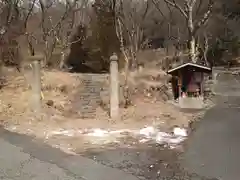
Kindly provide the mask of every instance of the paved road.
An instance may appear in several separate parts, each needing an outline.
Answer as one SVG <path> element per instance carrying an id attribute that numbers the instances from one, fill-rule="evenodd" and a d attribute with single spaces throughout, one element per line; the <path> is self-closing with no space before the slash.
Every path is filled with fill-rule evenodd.
<path id="1" fill-rule="evenodd" d="M 137 180 L 137 178 L 129 174 L 127 174 L 122 171 L 113 168 L 107 167 L 97 163 L 92 160 L 79 156 L 73 156 L 67 155 L 56 149 L 50 147 L 29 137 L 12 133 L 0 128 L 0 180 L 114 180 L 120 180 L 124 179 L 131 180 Z"/>
<path id="2" fill-rule="evenodd" d="M 207 112 L 204 119 L 200 123 L 196 130 L 188 141 L 187 150 L 184 156 L 183 165 L 189 171 L 207 177 L 212 178 L 216 178 L 220 180 L 239 180 L 240 174 L 240 167 L 239 169 L 240 160 L 240 102 L 239 98 L 232 97 L 226 100 L 221 100 L 218 106 L 215 107 Z"/>
<path id="3" fill-rule="evenodd" d="M 80 156 L 67 155 L 60 151 L 50 147 L 27 136 L 12 133 L 0 128 L 0 179 L 7 180 L 52 180 L 56 179 L 61 180 L 120 180 L 124 179 L 131 180 L 138 180 L 135 176 L 128 174 L 115 168 L 107 167 L 87 158 Z M 169 172 L 160 171 L 160 175 L 167 174 L 172 174 L 169 179 L 193 180 L 209 178 L 216 178 L 220 180 L 238 180 L 240 176 L 239 164 L 240 160 L 240 107 L 240 102 L 239 98 L 227 99 L 226 104 L 221 100 L 218 106 L 208 111 L 204 119 L 199 124 L 196 130 L 190 138 L 188 142 L 186 153 L 184 154 L 182 164 L 190 175 L 187 179 L 184 172 L 183 175 L 177 171 L 173 173 L 171 167 Z M 156 171 L 153 175 L 153 170 L 149 171 L 149 176 L 154 176 L 158 173 L 162 161 L 164 156 L 158 158 L 154 165 Z M 143 169 L 147 170 L 153 163 L 146 161 L 146 156 L 150 155 L 147 150 L 146 153 L 141 153 L 144 162 Z M 139 162 L 139 154 L 132 156 L 137 152 L 132 152 L 129 157 L 136 158 Z M 121 157 L 118 153 L 113 153 L 113 157 Z M 152 154 L 159 154 L 158 150 Z M 106 153 L 109 159 L 109 152 Z M 155 177 L 152 179 L 158 179 Z"/>

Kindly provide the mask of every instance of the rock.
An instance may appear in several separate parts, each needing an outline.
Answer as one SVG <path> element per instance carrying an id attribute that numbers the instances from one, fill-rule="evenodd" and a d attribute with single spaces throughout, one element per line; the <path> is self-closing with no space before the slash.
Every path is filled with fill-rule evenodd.
<path id="1" fill-rule="evenodd" d="M 52 107 L 54 104 L 53 100 L 48 100 L 46 103 L 47 105 Z"/>

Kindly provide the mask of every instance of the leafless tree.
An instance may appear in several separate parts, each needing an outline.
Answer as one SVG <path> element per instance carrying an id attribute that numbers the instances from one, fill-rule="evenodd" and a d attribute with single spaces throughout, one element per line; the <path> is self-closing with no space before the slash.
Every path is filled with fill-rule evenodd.
<path id="1" fill-rule="evenodd" d="M 201 27 L 202 27 L 206 24 L 209 19 L 209 18 L 212 13 L 214 4 L 214 0 L 209 0 L 207 6 L 206 10 L 203 14 L 202 17 L 199 18 L 196 14 L 198 15 L 204 1 L 200 0 L 184 0 L 180 1 L 172 0 L 161 0 L 163 2 L 163 1 L 168 5 L 175 9 L 177 9 L 187 22 L 187 27 L 189 34 L 189 52 L 190 58 L 192 62 L 197 62 L 198 51 L 197 48 L 196 35 Z M 154 1 L 154 4 L 157 4 L 161 1 L 159 0 L 151 0 Z"/>
<path id="2" fill-rule="evenodd" d="M 62 24 L 69 14 L 73 7 L 72 6 L 71 2 L 67 1 L 65 3 L 59 2 L 58 1 L 60 7 L 58 11 L 53 11 L 57 9 L 57 8 L 53 6 L 54 2 L 39 0 L 39 3 L 41 11 L 41 24 L 40 22 L 41 28 L 42 38 L 44 45 L 44 64 L 47 65 L 52 56 L 52 54 L 57 44 L 57 38 L 60 30 L 62 26 Z"/>
<path id="3" fill-rule="evenodd" d="M 198 36 L 198 38 L 197 47 L 195 48 L 199 49 L 200 52 L 199 52 L 201 55 L 201 59 L 204 64 L 208 66 L 210 65 L 208 59 L 208 54 L 210 47 L 209 39 L 211 38 L 210 34 L 208 32 L 207 34 L 205 30 L 203 33 L 203 37 L 202 38 Z"/>
<path id="4" fill-rule="evenodd" d="M 62 69 L 64 65 L 64 61 L 66 56 L 66 51 L 68 51 L 71 45 L 79 42 L 84 40 L 82 36 L 77 38 L 78 39 L 71 40 L 74 34 L 78 30 L 80 26 L 82 27 L 86 26 L 89 21 L 88 11 L 89 9 L 89 0 L 83 0 L 79 2 L 78 0 L 75 1 L 71 3 L 74 3 L 70 6 L 72 7 L 69 13 L 68 18 L 67 17 L 64 23 L 63 22 L 58 32 L 55 37 L 57 41 L 58 46 L 60 47 L 61 55 L 60 69 Z"/>
<path id="5" fill-rule="evenodd" d="M 22 1 L 21 0 L 9 1 L 5 0 L 1 0 L 0 3 L 0 42 L 1 56 L 1 60 L 5 62 L 5 64 L 12 65 L 18 67 L 20 63 L 19 51 L 18 46 L 17 38 L 24 33 L 24 21 L 25 15 L 23 11 L 21 11 L 21 5 Z"/>
<path id="6" fill-rule="evenodd" d="M 36 49 L 40 48 L 44 57 L 43 65 L 47 65 L 52 62 L 50 62 L 53 55 L 54 51 L 60 51 L 61 57 L 59 62 L 57 62 L 62 68 L 66 53 L 67 50 L 71 44 L 77 42 L 71 42 L 71 38 L 76 29 L 77 25 L 81 24 L 84 19 L 84 9 L 88 4 L 88 0 L 84 0 L 80 1 L 76 0 L 71 0 L 61 1 L 57 0 L 53 1 L 37 0 L 29 0 L 26 6 L 30 9 L 32 8 L 31 12 L 29 11 L 25 22 L 26 30 L 25 34 L 28 44 L 30 55 L 34 56 L 36 53 Z"/>
<path id="7" fill-rule="evenodd" d="M 143 24 L 148 14 L 149 6 L 149 1 L 140 1 L 130 0 L 128 1 L 120 0 L 118 1 L 117 12 L 117 32 L 118 36 L 123 36 L 119 38 L 121 43 L 121 50 L 124 55 L 126 61 L 127 58 L 128 60 L 128 66 L 130 66 L 134 68 L 136 68 L 138 63 L 137 60 L 137 52 L 141 49 L 147 44 L 147 40 L 144 36 L 144 33 Z"/>
<path id="8" fill-rule="evenodd" d="M 144 29 L 143 24 L 148 14 L 149 8 L 149 1 L 138 1 L 132 0 L 126 1 L 122 0 L 118 0 L 116 3 L 116 32 L 120 42 L 120 50 L 123 56 L 125 63 L 124 62 L 125 77 L 124 90 L 125 106 L 128 106 L 131 102 L 130 94 L 128 84 L 129 68 L 133 68 L 136 69 L 138 64 L 137 57 L 137 52 L 141 49 L 147 44 L 147 40 L 144 36 Z"/>

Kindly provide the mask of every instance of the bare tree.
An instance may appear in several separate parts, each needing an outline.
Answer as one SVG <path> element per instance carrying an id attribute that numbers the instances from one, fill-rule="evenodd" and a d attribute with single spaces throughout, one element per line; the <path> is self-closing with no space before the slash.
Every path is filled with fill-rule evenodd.
<path id="1" fill-rule="evenodd" d="M 66 3 L 58 2 L 56 3 L 59 3 L 59 9 L 55 8 L 57 7 L 52 5 L 54 5 L 54 1 L 50 2 L 51 1 L 47 1 L 39 0 L 39 3 L 41 11 L 41 22 L 40 22 L 42 38 L 44 45 L 44 65 L 48 65 L 50 58 L 51 60 L 52 55 L 57 43 L 57 36 L 61 28 L 62 24 L 67 17 L 69 13 L 69 9 L 71 9 L 72 8 L 69 1 L 66 1 Z"/>
<path id="2" fill-rule="evenodd" d="M 139 1 L 131 0 L 127 1 L 119 0 L 118 3 L 119 3 L 117 7 L 117 32 L 118 36 L 123 36 L 119 38 L 121 43 L 121 50 L 125 57 L 128 56 L 128 61 L 131 60 L 131 62 L 128 62 L 128 65 L 134 68 L 136 68 L 138 63 L 137 60 L 137 52 L 147 44 L 147 40 L 144 36 L 144 29 L 143 24 L 148 14 L 149 6 L 149 1 Z M 124 54 L 123 52 L 124 49 Z"/>
<path id="3" fill-rule="evenodd" d="M 67 50 L 71 44 L 77 42 L 71 42 L 71 38 L 74 33 L 76 28 L 84 19 L 84 9 L 88 4 L 88 0 L 84 0 L 80 1 L 76 0 L 68 0 L 64 1 L 56 0 L 28 0 L 23 3 L 22 7 L 25 13 L 24 23 L 25 31 L 25 36 L 27 41 L 30 54 L 32 56 L 36 55 L 37 51 L 44 55 L 44 60 L 43 64 L 46 65 L 50 64 L 51 59 L 55 50 L 60 51 L 59 54 L 61 54 L 61 59 L 58 63 L 62 66 L 66 55 L 65 55 Z"/>
<path id="4" fill-rule="evenodd" d="M 144 36 L 144 29 L 143 24 L 148 14 L 149 8 L 149 1 L 138 1 L 132 0 L 126 1 L 122 0 L 118 0 L 116 3 L 116 33 L 118 37 L 120 44 L 120 50 L 123 56 L 125 62 L 124 64 L 125 76 L 124 91 L 125 105 L 126 107 L 131 104 L 131 100 L 130 95 L 128 81 L 129 72 L 129 68 L 133 68 L 136 69 L 138 64 L 137 57 L 137 52 L 141 49 L 147 44 L 147 40 Z"/>
<path id="5" fill-rule="evenodd" d="M 0 1 L 0 44 L 1 56 L 1 60 L 4 61 L 4 64 L 16 66 L 19 71 L 18 67 L 19 67 L 20 62 L 19 49 L 17 39 L 20 36 L 24 33 L 24 25 L 23 27 L 24 14 L 22 10 L 21 12 L 21 3 L 23 3 L 19 0 L 11 1 L 4 0 Z"/>
<path id="6" fill-rule="evenodd" d="M 30 1 L 25 1 L 25 3 L 22 7 L 24 14 L 25 12 L 24 24 L 24 28 L 25 32 L 24 34 L 26 38 L 29 51 L 30 55 L 33 56 L 35 55 L 35 51 L 34 46 L 32 41 L 35 40 L 36 40 L 32 33 L 31 34 L 28 30 L 28 24 L 31 17 L 35 15 L 35 8 L 37 1 L 38 0 L 28 0 Z"/>
<path id="7" fill-rule="evenodd" d="M 198 36 L 198 40 L 197 47 L 198 48 L 200 52 L 199 52 L 201 55 L 201 59 L 203 63 L 204 61 L 204 64 L 208 66 L 210 65 L 208 59 L 208 54 L 210 47 L 209 40 L 211 37 L 209 33 L 206 33 L 206 31 L 203 32 L 203 36 L 202 38 Z"/>
<path id="8" fill-rule="evenodd" d="M 83 28 L 89 21 L 88 16 L 89 0 L 84 0 L 80 1 L 80 2 L 76 0 L 77 1 L 72 2 L 71 9 L 68 16 L 65 20 L 65 22 L 61 24 L 61 26 L 56 34 L 55 38 L 56 38 L 59 49 L 60 47 L 61 54 L 60 69 L 62 69 L 64 65 L 66 54 L 72 44 L 79 43 L 79 42 L 84 40 L 85 36 L 80 36 L 72 40 L 72 38 L 76 32 Z M 78 32 L 76 33 L 80 33 L 82 32 Z"/>
<path id="9" fill-rule="evenodd" d="M 196 40 L 196 35 L 199 29 L 204 26 L 207 22 L 212 12 L 214 4 L 214 0 L 209 0 L 208 3 L 206 11 L 203 14 L 201 18 L 196 17 L 196 14 L 199 14 L 203 1 L 201 0 L 185 0 L 178 2 L 180 1 L 172 0 L 163 0 L 166 4 L 178 10 L 180 13 L 185 19 L 187 23 L 187 27 L 189 34 L 189 52 L 190 58 L 192 62 L 197 62 L 197 58 L 198 52 Z M 156 0 L 153 0 L 155 3 L 156 5 Z"/>

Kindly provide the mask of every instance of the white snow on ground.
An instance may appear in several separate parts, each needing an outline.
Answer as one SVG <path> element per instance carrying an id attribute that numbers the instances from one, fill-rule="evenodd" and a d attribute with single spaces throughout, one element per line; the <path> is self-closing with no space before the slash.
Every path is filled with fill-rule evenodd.
<path id="1" fill-rule="evenodd" d="M 48 139 L 49 137 L 61 135 L 61 136 L 78 137 L 87 137 L 85 138 L 95 144 L 105 144 L 115 142 L 119 142 L 117 139 L 121 137 L 132 136 L 137 138 L 139 143 L 145 143 L 150 141 L 154 141 L 159 144 L 168 145 L 172 148 L 176 147 L 187 138 L 187 133 L 186 129 L 177 127 L 174 128 L 172 133 L 161 132 L 159 129 L 155 128 L 152 126 L 147 126 L 147 127 L 140 129 L 124 129 L 112 131 L 98 128 L 94 129 L 75 130 L 71 129 L 69 130 L 59 129 L 58 131 L 44 132 L 45 138 Z M 11 130 L 16 130 L 16 128 L 12 126 Z"/>
<path id="2" fill-rule="evenodd" d="M 155 140 L 157 144 L 167 144 L 171 146 L 172 147 L 179 144 L 184 141 L 187 137 L 187 132 L 185 129 L 177 127 L 173 129 L 173 134 L 168 133 L 164 132 L 162 132 L 158 130 L 153 127 L 149 126 L 151 127 L 148 127 L 144 128 L 139 131 L 139 134 L 144 135 L 144 138 L 139 141 L 142 142 L 147 142 L 147 139 Z"/>
<path id="3" fill-rule="evenodd" d="M 87 137 L 87 139 L 96 143 L 98 142 L 100 144 L 104 142 L 110 143 L 111 142 L 116 142 L 116 139 L 122 137 L 127 136 L 122 133 L 128 133 L 128 136 L 134 136 L 134 137 L 138 136 L 138 141 L 141 143 L 145 143 L 152 140 L 159 144 L 167 144 L 171 146 L 173 148 L 182 142 L 187 138 L 187 132 L 185 129 L 177 127 L 173 129 L 173 133 L 170 133 L 162 132 L 155 128 L 151 126 L 149 126 L 144 128 L 136 130 L 126 129 L 118 130 L 114 131 L 106 130 L 98 128 L 94 129 L 89 129 L 82 131 L 64 130 L 58 131 L 54 131 L 48 134 L 47 137 L 54 136 L 54 135 L 73 136 L 82 136 Z M 105 140 L 107 141 L 102 141 Z"/>
<path id="4" fill-rule="evenodd" d="M 71 136 L 69 137 L 74 136 L 75 132 L 72 130 L 61 130 L 59 131 L 52 131 L 51 134 L 54 135 L 60 135 Z"/>
<path id="5" fill-rule="evenodd" d="M 88 136 L 100 137 L 104 137 L 109 136 L 109 131 L 104 130 L 100 129 L 94 129 L 93 131 L 86 134 Z"/>
<path id="6" fill-rule="evenodd" d="M 142 135 L 147 136 L 145 137 L 150 137 L 155 134 L 156 134 L 156 131 L 154 127 L 150 126 L 145 128 L 140 129 L 139 134 Z"/>
<path id="7" fill-rule="evenodd" d="M 187 136 L 187 132 L 186 129 L 181 128 L 177 127 L 176 126 L 173 130 L 174 135 L 179 136 L 187 137 L 185 136 Z"/>

